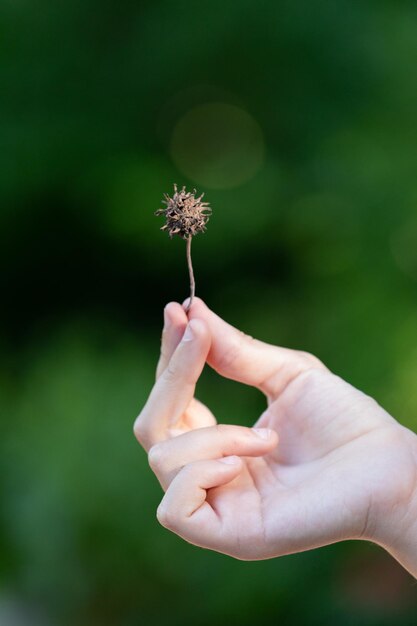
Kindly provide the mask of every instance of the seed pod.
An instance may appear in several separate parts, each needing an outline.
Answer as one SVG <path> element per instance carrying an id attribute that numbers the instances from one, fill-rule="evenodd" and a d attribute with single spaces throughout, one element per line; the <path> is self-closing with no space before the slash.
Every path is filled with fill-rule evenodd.
<path id="1" fill-rule="evenodd" d="M 164 215 L 166 219 L 166 223 L 161 227 L 161 230 L 167 230 L 171 238 L 176 234 L 185 239 L 189 237 L 205 231 L 207 222 L 211 213 L 211 209 L 208 203 L 202 201 L 204 194 L 196 198 L 196 189 L 191 192 L 186 192 L 185 186 L 179 192 L 175 183 L 174 185 L 174 194 L 172 198 L 168 194 L 164 194 L 164 198 L 163 202 L 167 207 L 156 210 L 155 215 Z"/>
<path id="2" fill-rule="evenodd" d="M 184 186 L 179 193 L 176 183 L 174 186 L 174 195 L 171 197 L 165 193 L 163 202 L 167 207 L 158 209 L 155 213 L 156 216 L 164 215 L 166 219 L 166 223 L 161 227 L 161 230 L 167 231 L 171 239 L 176 234 L 187 241 L 186 253 L 190 279 L 190 300 L 186 312 L 190 309 L 195 292 L 195 282 L 191 257 L 191 245 L 192 237 L 200 232 L 205 232 L 207 222 L 211 213 L 211 209 L 208 202 L 203 202 L 202 200 L 204 193 L 197 197 L 195 188 L 192 192 L 187 192 Z"/>

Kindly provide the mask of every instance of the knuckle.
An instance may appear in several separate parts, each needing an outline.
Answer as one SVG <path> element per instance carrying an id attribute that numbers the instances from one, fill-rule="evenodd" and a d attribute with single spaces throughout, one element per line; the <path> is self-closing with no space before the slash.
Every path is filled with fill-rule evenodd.
<path id="1" fill-rule="evenodd" d="M 313 354 L 307 351 L 301 350 L 302 351 L 298 351 L 298 353 L 299 355 L 306 364 L 310 364 L 313 360 Z"/>
<path id="2" fill-rule="evenodd" d="M 234 425 L 222 424 L 217 424 L 215 427 L 216 429 L 219 448 L 219 451 L 231 450 L 233 448 L 239 447 L 239 444 L 242 444 L 245 440 L 246 430 L 249 434 L 250 429 L 243 427 Z"/>
<path id="3" fill-rule="evenodd" d="M 139 415 L 134 422 L 133 431 L 136 438 L 142 445 L 146 442 L 148 435 L 148 430 L 147 428 L 141 419 L 141 416 Z"/>
<path id="4" fill-rule="evenodd" d="M 231 425 L 227 424 L 218 424 L 214 426 L 215 440 L 217 444 L 219 452 L 219 456 L 223 453 L 232 453 L 233 450 L 237 452 L 243 448 L 241 447 L 253 443 L 254 438 L 252 429 L 244 426 Z"/>
<path id="5" fill-rule="evenodd" d="M 152 470 L 157 471 L 161 469 L 163 465 L 164 452 L 162 444 L 158 443 L 150 448 L 148 455 L 148 461 L 150 466 Z"/>
<path id="6" fill-rule="evenodd" d="M 220 439 L 225 443 L 234 443 L 236 444 L 243 440 L 244 442 L 248 439 L 253 439 L 253 432 L 251 428 L 244 426 L 233 425 L 227 424 L 216 424 L 214 427 L 215 431 Z"/>
<path id="7" fill-rule="evenodd" d="M 301 371 L 294 380 L 294 383 L 296 380 L 298 388 L 302 390 L 302 393 L 310 393 L 315 392 L 323 387 L 325 380 L 324 376 L 328 376 L 328 374 L 324 369 L 313 366 L 310 365 L 302 370 Z"/>
<path id="8" fill-rule="evenodd" d="M 226 435 L 228 431 L 228 429 L 227 425 L 223 424 L 216 424 L 214 427 L 218 435 L 222 437 Z"/>
<path id="9" fill-rule="evenodd" d="M 318 357 L 306 351 L 299 351 L 299 355 L 303 361 L 306 367 L 310 368 L 317 367 L 315 368 L 322 367 L 323 367 L 323 364 Z"/>
<path id="10" fill-rule="evenodd" d="M 253 427 L 252 427 L 243 426 L 239 427 L 239 435 L 241 435 L 247 438 L 253 439 L 254 435 Z"/>
<path id="11" fill-rule="evenodd" d="M 176 517 L 173 511 L 167 508 L 163 501 L 159 506 L 157 510 L 156 515 L 158 522 L 164 527 L 168 529 L 174 529 L 176 522 Z"/>

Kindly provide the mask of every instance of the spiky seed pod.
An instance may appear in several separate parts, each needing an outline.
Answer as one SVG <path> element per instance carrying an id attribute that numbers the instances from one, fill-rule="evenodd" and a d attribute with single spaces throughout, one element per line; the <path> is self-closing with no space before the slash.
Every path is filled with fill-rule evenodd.
<path id="1" fill-rule="evenodd" d="M 155 215 L 164 215 L 166 219 L 166 223 L 161 227 L 161 230 L 167 230 L 170 237 L 178 235 L 184 239 L 186 239 L 206 230 L 206 224 L 211 214 L 211 209 L 208 202 L 202 202 L 203 194 L 196 198 L 196 189 L 191 192 L 187 192 L 184 186 L 179 192 L 175 183 L 174 185 L 174 194 L 172 198 L 168 194 L 164 194 L 164 198 L 163 202 L 167 207 L 156 210 Z"/>
<path id="2" fill-rule="evenodd" d="M 202 202 L 203 195 L 196 197 L 196 189 L 191 192 L 187 192 L 184 186 L 179 192 L 175 183 L 173 198 L 165 193 L 163 202 L 167 207 L 156 210 L 155 215 L 164 215 L 166 219 L 166 223 L 161 227 L 161 230 L 166 230 L 171 238 L 176 234 L 187 241 L 186 253 L 190 279 L 190 299 L 186 311 L 190 309 L 195 292 L 195 283 L 191 257 L 191 245 L 192 237 L 200 232 L 205 232 L 207 222 L 211 213 L 211 209 L 208 202 Z"/>

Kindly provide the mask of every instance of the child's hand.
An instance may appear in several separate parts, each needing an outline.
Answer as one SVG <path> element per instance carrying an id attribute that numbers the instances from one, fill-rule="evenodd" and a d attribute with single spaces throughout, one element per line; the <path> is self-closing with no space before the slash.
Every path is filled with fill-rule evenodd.
<path id="1" fill-rule="evenodd" d="M 394 420 L 373 400 L 328 371 L 318 359 L 309 354 L 272 346 L 250 338 L 221 320 L 197 298 L 189 313 L 190 323 L 180 304 L 172 303 L 165 308 L 165 325 L 156 383 L 144 408 L 135 423 L 135 435 L 149 453 L 149 462 L 166 493 L 156 513 L 161 524 L 194 544 L 228 554 L 240 559 L 262 559 L 305 550 L 345 539 L 368 539 L 383 545 L 409 569 L 417 573 L 417 437 Z M 231 425 L 218 425 L 210 410 L 194 398 L 195 385 L 206 361 L 221 375 L 258 388 L 266 394 L 269 406 L 254 425 L 257 430 Z"/>

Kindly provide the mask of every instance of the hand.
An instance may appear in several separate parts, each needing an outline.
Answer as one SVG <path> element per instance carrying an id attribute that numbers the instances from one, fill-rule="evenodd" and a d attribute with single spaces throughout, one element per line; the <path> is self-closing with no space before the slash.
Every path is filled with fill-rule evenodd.
<path id="1" fill-rule="evenodd" d="M 135 435 L 149 453 L 149 462 L 166 493 L 156 513 L 160 523 L 193 544 L 225 553 L 240 559 L 262 559 L 305 550 L 346 539 L 366 539 L 380 543 L 409 569 L 417 572 L 417 549 L 410 555 L 407 547 L 416 545 L 417 531 L 414 527 L 417 508 L 417 436 L 401 426 L 373 400 L 330 372 L 317 358 L 309 354 L 269 345 L 246 336 L 219 318 L 197 298 L 187 316 L 180 304 L 170 303 L 165 310 L 165 324 L 156 383 L 145 406 L 135 423 Z M 194 398 L 195 386 L 206 361 L 221 375 L 258 388 L 267 396 L 268 406 L 252 429 L 231 425 L 218 425 L 210 410 Z"/>

